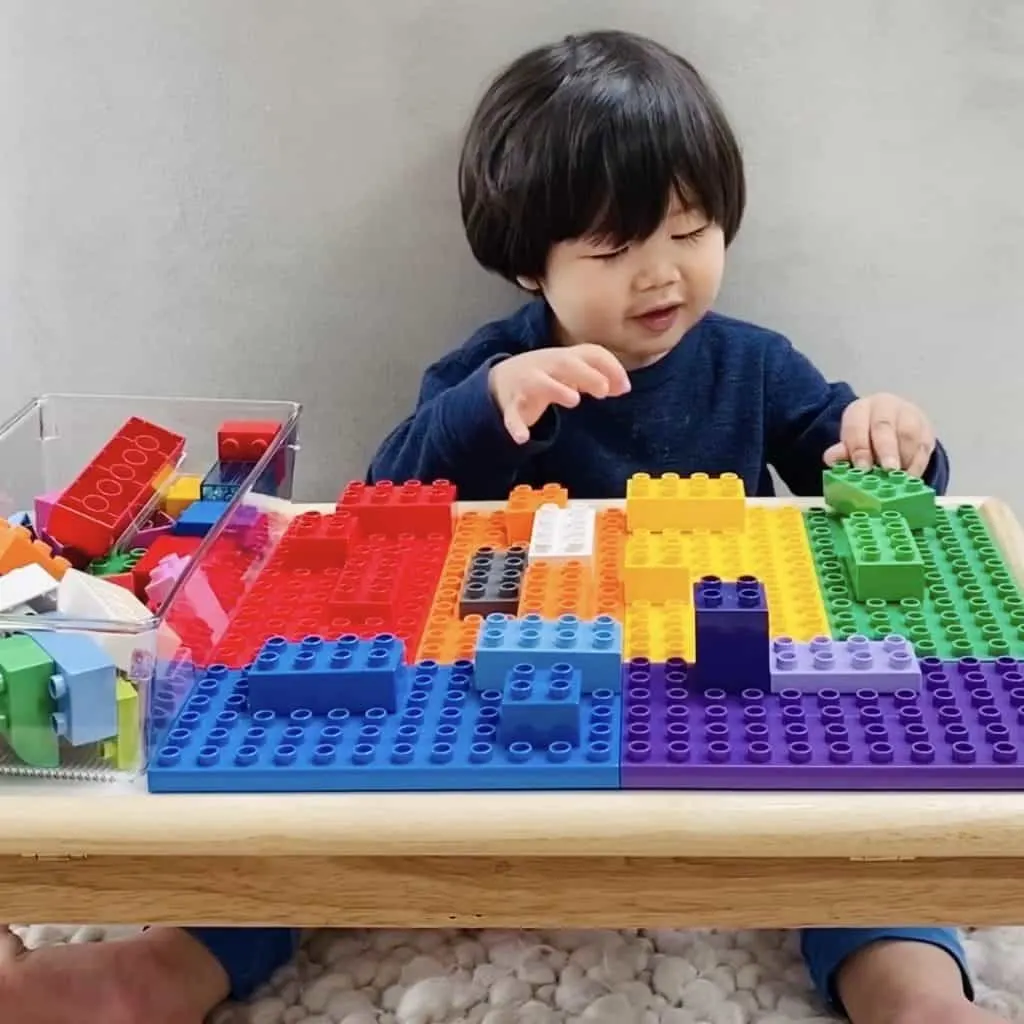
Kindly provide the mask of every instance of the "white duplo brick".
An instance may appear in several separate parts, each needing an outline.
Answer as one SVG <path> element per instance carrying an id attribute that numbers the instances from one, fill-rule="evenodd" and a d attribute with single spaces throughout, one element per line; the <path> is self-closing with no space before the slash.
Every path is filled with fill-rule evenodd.
<path id="1" fill-rule="evenodd" d="M 579 561 L 589 564 L 593 563 L 595 552 L 596 510 L 594 506 L 573 503 L 564 509 L 551 503 L 540 506 L 535 514 L 528 557 L 530 562 L 539 561 Z"/>
<path id="2" fill-rule="evenodd" d="M 0 577 L 0 612 L 13 612 L 23 606 L 29 606 L 34 612 L 39 613 L 56 610 L 57 593 L 59 584 L 42 566 L 32 563 L 14 569 Z"/>

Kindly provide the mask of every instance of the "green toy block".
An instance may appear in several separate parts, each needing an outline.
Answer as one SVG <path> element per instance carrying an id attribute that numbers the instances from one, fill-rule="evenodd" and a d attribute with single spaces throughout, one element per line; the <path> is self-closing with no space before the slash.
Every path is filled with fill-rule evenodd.
<path id="1" fill-rule="evenodd" d="M 953 508 L 937 506 L 935 525 L 913 533 L 925 567 L 925 598 L 907 598 L 891 603 L 877 598 L 857 601 L 849 571 L 850 551 L 841 516 L 823 509 L 808 510 L 803 517 L 833 637 L 844 640 L 857 633 L 879 640 L 890 634 L 901 634 L 913 643 L 917 656 L 936 656 L 948 661 L 972 655 L 987 659 L 1005 656 L 1024 659 L 1024 596 L 978 510 L 969 504 Z"/>
<path id="2" fill-rule="evenodd" d="M 841 515 L 863 512 L 875 514 L 891 511 L 901 514 L 912 530 L 934 525 L 936 512 L 936 497 L 934 489 L 923 482 L 901 470 L 892 471 L 877 467 L 867 470 L 854 469 L 849 463 L 838 463 L 823 473 L 823 493 L 826 504 Z"/>
<path id="3" fill-rule="evenodd" d="M 886 601 L 896 601 L 906 598 L 923 599 L 925 594 L 925 565 L 909 526 L 899 513 L 888 511 L 878 516 L 863 512 L 856 512 L 841 521 L 849 552 L 847 563 L 854 595 L 859 602 L 877 598 Z"/>
<path id="4" fill-rule="evenodd" d="M 139 767 L 141 755 L 139 705 L 136 687 L 124 677 L 118 676 L 116 691 L 118 732 L 116 739 L 105 741 L 101 744 L 101 754 L 104 759 L 112 763 L 118 770 L 131 770 Z"/>
<path id="5" fill-rule="evenodd" d="M 49 692 L 50 681 L 55 668 L 54 663 L 29 635 L 16 634 L 0 638 L 0 730 L 5 734 L 14 753 L 27 765 L 40 768 L 54 768 L 59 766 L 59 741 L 53 726 L 52 716 L 57 707 Z"/>
<path id="6" fill-rule="evenodd" d="M 87 567 L 87 572 L 92 575 L 102 577 L 121 574 L 130 571 L 141 559 L 145 554 L 145 549 L 138 548 L 125 552 L 111 552 L 102 558 L 93 560 Z"/>

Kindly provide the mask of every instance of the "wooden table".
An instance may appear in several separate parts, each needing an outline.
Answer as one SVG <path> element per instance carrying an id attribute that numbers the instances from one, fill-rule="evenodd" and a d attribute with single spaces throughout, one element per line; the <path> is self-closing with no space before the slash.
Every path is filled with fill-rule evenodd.
<path id="1" fill-rule="evenodd" d="M 1024 793 L 752 793 L 680 792 L 155 796 L 136 784 L 82 784 L 5 780 L 0 788 L 0 916 L 3 920 L 123 923 L 226 923 L 414 927 L 582 927 L 688 926 L 787 927 L 815 924 L 1022 923 L 1024 917 Z M 1024 535 L 1004 505 L 978 500 L 1017 574 L 1024 581 Z"/>

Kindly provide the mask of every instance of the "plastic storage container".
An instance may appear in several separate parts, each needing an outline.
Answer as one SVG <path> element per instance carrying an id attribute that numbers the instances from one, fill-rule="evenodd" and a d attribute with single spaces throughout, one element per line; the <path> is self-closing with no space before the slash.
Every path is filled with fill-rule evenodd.
<path id="1" fill-rule="evenodd" d="M 0 429 L 0 773 L 97 780 L 139 773 L 194 681 L 194 665 L 207 665 L 234 609 L 287 524 L 301 407 L 291 402 L 53 394 L 35 399 Z M 147 446 L 163 436 L 148 424 L 184 438 L 145 500 L 106 551 L 129 573 L 161 533 L 174 533 L 164 515 L 175 483 L 185 477 L 207 478 L 218 465 L 218 429 L 229 420 L 280 424 L 276 436 L 255 462 L 238 461 L 212 527 L 202 527 L 188 555 L 163 561 L 160 586 L 145 592 L 146 604 L 139 603 L 129 584 L 112 582 L 80 550 L 65 550 L 75 570 L 66 569 L 67 562 L 48 562 L 46 546 L 32 549 L 49 574 L 61 574 L 59 591 L 11 606 L 16 584 L 9 573 L 12 550 L 23 563 L 28 539 L 17 525 L 29 513 L 35 533 L 36 511 L 66 489 L 134 417 L 139 444 L 126 447 L 124 463 L 146 456 Z M 85 543 L 94 553 L 105 540 L 97 536 Z M 114 465 L 131 477 L 133 467 Z"/>

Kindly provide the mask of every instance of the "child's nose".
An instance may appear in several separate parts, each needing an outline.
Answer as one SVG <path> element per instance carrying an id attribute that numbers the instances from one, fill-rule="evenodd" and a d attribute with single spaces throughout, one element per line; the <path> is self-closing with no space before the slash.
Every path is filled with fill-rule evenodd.
<path id="1" fill-rule="evenodd" d="M 662 259 L 646 263 L 639 272 L 635 282 L 638 290 L 643 291 L 658 289 L 677 283 L 682 277 L 679 268 L 674 261 Z"/>

